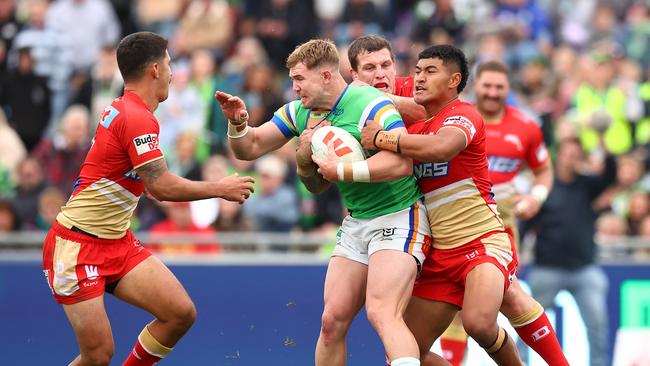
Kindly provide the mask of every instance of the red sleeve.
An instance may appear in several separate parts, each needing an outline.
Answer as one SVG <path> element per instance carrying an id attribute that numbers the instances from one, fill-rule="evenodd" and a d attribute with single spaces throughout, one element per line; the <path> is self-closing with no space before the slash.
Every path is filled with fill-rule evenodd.
<path id="1" fill-rule="evenodd" d="M 472 141 L 477 131 L 476 122 L 472 121 L 470 114 L 462 115 L 457 114 L 450 116 L 446 117 L 440 128 L 449 127 L 455 127 L 459 129 L 464 133 L 467 140 L 468 146 Z"/>
<path id="2" fill-rule="evenodd" d="M 531 122 L 528 134 L 530 139 L 526 154 L 526 158 L 527 164 L 530 168 L 534 170 L 541 166 L 549 159 L 549 155 L 545 144 L 543 140 L 541 129 L 536 125 Z"/>
<path id="3" fill-rule="evenodd" d="M 128 116 L 121 139 L 122 144 L 128 152 L 129 158 L 133 167 L 137 168 L 149 162 L 163 157 L 163 153 L 159 148 L 159 142 L 158 138 L 159 132 L 159 125 L 155 118 L 151 116 L 135 114 Z"/>

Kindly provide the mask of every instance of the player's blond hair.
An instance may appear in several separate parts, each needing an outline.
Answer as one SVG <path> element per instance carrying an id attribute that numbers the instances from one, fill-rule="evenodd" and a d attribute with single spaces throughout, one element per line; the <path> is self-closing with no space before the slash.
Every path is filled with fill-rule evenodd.
<path id="1" fill-rule="evenodd" d="M 289 70 L 299 63 L 303 63 L 308 69 L 313 69 L 317 67 L 325 65 L 339 67 L 339 57 L 337 49 L 333 42 L 329 40 L 315 39 L 316 40 L 311 40 L 296 47 L 296 49 L 287 57 L 286 66 Z"/>

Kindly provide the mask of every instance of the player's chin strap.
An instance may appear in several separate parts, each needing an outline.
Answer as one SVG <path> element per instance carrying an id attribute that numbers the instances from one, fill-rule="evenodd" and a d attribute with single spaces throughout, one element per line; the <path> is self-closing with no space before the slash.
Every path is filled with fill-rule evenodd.
<path id="1" fill-rule="evenodd" d="M 392 133 L 388 131 L 382 130 L 378 130 L 375 135 L 373 141 L 374 145 L 379 149 L 392 151 L 397 153 L 401 153 L 400 145 L 400 141 L 401 133 Z"/>

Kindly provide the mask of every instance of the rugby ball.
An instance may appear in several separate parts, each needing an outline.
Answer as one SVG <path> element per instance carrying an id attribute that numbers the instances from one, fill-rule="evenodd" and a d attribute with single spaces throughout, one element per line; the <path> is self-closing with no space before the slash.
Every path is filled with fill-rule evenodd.
<path id="1" fill-rule="evenodd" d="M 328 144 L 332 142 L 335 154 L 339 157 L 342 162 L 352 162 L 361 161 L 366 159 L 363 148 L 357 139 L 352 135 L 343 129 L 335 126 L 324 126 L 317 129 L 312 136 L 311 148 L 314 155 L 322 159 L 328 159 Z"/>

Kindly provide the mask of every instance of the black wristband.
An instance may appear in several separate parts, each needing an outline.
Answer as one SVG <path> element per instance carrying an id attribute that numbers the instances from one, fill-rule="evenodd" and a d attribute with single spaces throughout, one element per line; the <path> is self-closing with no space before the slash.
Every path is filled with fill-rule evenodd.
<path id="1" fill-rule="evenodd" d="M 375 134 L 373 138 L 373 146 L 374 144 L 375 148 L 379 148 L 378 147 L 376 143 L 376 140 L 379 134 L 380 133 L 384 130 L 380 129 L 375 133 Z"/>

